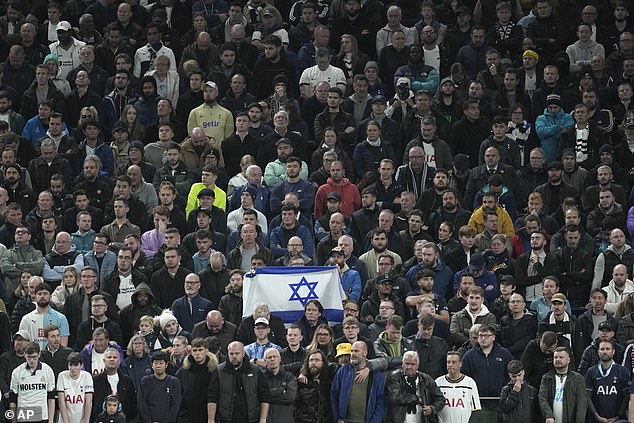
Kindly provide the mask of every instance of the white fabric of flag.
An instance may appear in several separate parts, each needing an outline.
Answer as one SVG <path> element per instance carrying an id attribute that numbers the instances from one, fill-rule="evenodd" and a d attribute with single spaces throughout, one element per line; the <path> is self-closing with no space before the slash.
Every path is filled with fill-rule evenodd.
<path id="1" fill-rule="evenodd" d="M 343 301 L 345 297 L 337 268 L 328 266 L 305 266 L 303 267 L 267 267 L 259 268 L 253 273 L 249 273 L 245 275 L 243 286 L 243 318 L 252 315 L 255 303 L 264 303 L 268 305 L 270 312 L 281 318 L 287 324 L 295 322 L 303 316 L 305 304 L 310 300 L 318 300 L 324 308 L 322 316 L 331 322 L 341 322 L 343 318 Z"/>

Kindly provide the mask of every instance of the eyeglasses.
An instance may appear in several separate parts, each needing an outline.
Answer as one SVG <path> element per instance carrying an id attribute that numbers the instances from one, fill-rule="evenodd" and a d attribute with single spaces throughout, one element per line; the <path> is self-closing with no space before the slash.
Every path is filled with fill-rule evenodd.
<path id="1" fill-rule="evenodd" d="M 488 338 L 493 336 L 493 334 L 478 334 L 478 337 L 483 338 Z"/>
<path id="2" fill-rule="evenodd" d="M 317 336 L 320 337 L 326 337 L 330 336 L 330 333 L 318 333 Z"/>
<path id="3" fill-rule="evenodd" d="M 195 285 L 201 282 L 199 281 L 185 281 L 185 284 L 188 285 Z"/>
<path id="4" fill-rule="evenodd" d="M 92 304 L 91 307 L 96 308 L 102 308 L 106 307 L 106 304 Z"/>
<path id="5" fill-rule="evenodd" d="M 394 309 L 394 307 L 390 306 L 380 306 L 379 309 L 383 310 L 390 309 Z"/>

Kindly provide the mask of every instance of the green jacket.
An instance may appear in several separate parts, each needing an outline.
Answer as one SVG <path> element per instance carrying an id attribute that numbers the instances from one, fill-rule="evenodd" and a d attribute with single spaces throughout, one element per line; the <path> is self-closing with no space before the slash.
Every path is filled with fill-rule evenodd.
<path id="1" fill-rule="evenodd" d="M 24 246 L 14 245 L 11 249 L 7 250 L 0 262 L 0 268 L 5 279 L 5 290 L 7 294 L 13 291 L 17 288 L 22 271 L 28 271 L 33 275 L 41 275 L 44 264 L 44 258 L 41 252 L 30 245 Z"/>
<path id="2" fill-rule="evenodd" d="M 569 370 L 564 388 L 563 405 L 563 418 L 562 423 L 584 423 L 588 406 L 584 377 L 575 371 Z M 554 417 L 553 412 L 552 405 L 555 394 L 555 389 L 556 385 L 555 378 L 555 370 L 552 370 L 542 377 L 539 392 L 539 404 L 543 417 L 547 419 Z"/>

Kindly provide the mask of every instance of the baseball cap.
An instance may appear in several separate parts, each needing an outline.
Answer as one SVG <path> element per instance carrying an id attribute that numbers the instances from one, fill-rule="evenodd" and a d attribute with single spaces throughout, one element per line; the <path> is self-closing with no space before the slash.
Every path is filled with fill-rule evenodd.
<path id="1" fill-rule="evenodd" d="M 455 84 L 451 77 L 446 77 L 442 79 L 440 85 L 441 86 L 447 82 L 449 82 L 453 84 L 455 88 Z"/>
<path id="2" fill-rule="evenodd" d="M 551 302 L 557 302 L 566 303 L 566 297 L 564 294 L 560 293 L 557 293 L 553 295 Z"/>
<path id="3" fill-rule="evenodd" d="M 59 64 L 59 60 L 57 55 L 52 53 L 51 53 L 47 55 L 42 63 L 45 64 L 50 60 L 52 60 L 58 64 Z"/>
<path id="4" fill-rule="evenodd" d="M 398 86 L 402 84 L 406 84 L 409 87 L 411 83 L 410 82 L 409 78 L 403 77 L 399 77 L 397 81 L 396 86 Z"/>
<path id="5" fill-rule="evenodd" d="M 127 132 L 128 130 L 126 124 L 120 121 L 118 121 L 114 123 L 112 129 L 112 133 L 114 133 L 118 131 L 123 131 Z"/>
<path id="6" fill-rule="evenodd" d="M 15 340 L 15 337 L 19 336 L 20 337 L 27 341 L 31 341 L 29 333 L 25 330 L 24 329 L 16 332 L 13 337 Z"/>
<path id="7" fill-rule="evenodd" d="M 330 251 L 330 255 L 332 255 L 334 253 L 339 253 L 343 254 L 343 248 L 339 246 L 334 246 Z"/>
<path id="8" fill-rule="evenodd" d="M 71 26 L 69 22 L 67 21 L 60 21 L 56 26 L 56 31 L 69 31 L 71 30 Z"/>
<path id="9" fill-rule="evenodd" d="M 386 283 L 391 284 L 393 280 L 393 276 L 392 278 L 389 274 L 383 274 L 379 276 L 378 275 L 376 282 L 376 284 L 381 284 Z"/>
<path id="10" fill-rule="evenodd" d="M 204 85 L 209 87 L 214 88 L 217 90 L 218 90 L 218 87 L 216 83 L 212 81 L 206 81 Z"/>
<path id="11" fill-rule="evenodd" d="M 261 317 L 256 319 L 254 325 L 256 326 L 260 324 L 263 325 L 269 326 L 269 320 L 263 317 Z"/>
<path id="12" fill-rule="evenodd" d="M 371 104 L 380 103 L 386 104 L 387 102 L 386 98 L 385 97 L 381 95 L 377 95 L 372 99 L 370 101 Z"/>
<path id="13" fill-rule="evenodd" d="M 557 170 L 563 170 L 563 164 L 559 161 L 550 161 L 546 167 L 546 170 L 556 169 Z"/>
<path id="14" fill-rule="evenodd" d="M 500 279 L 500 284 L 517 286 L 516 285 L 516 282 L 515 278 L 511 275 L 503 275 Z"/>
<path id="15" fill-rule="evenodd" d="M 336 346 L 336 354 L 335 358 L 338 358 L 339 356 L 346 355 L 351 355 L 351 351 L 352 345 L 349 343 L 342 343 Z"/>
<path id="16" fill-rule="evenodd" d="M 271 8 L 265 8 L 262 13 L 262 16 L 275 16 L 275 15 Z"/>
<path id="17" fill-rule="evenodd" d="M 469 268 L 475 270 L 482 270 L 484 267 L 484 259 L 483 255 L 479 253 L 476 253 L 471 256 L 469 263 Z"/>
<path id="18" fill-rule="evenodd" d="M 470 163 L 468 156 L 462 153 L 458 153 L 454 158 L 454 166 L 458 171 L 463 172 L 467 171 L 469 169 Z"/>
<path id="19" fill-rule="evenodd" d="M 337 192 L 330 192 L 327 197 L 326 200 L 335 200 L 339 202 L 341 202 L 342 201 L 341 194 Z"/>
<path id="20" fill-rule="evenodd" d="M 274 144 L 277 146 L 284 144 L 288 145 L 292 145 L 292 143 L 290 139 L 285 137 L 281 138 Z"/>
<path id="21" fill-rule="evenodd" d="M 613 324 L 609 321 L 606 320 L 606 321 L 601 322 L 598 327 L 598 330 L 604 330 L 615 331 Z"/>

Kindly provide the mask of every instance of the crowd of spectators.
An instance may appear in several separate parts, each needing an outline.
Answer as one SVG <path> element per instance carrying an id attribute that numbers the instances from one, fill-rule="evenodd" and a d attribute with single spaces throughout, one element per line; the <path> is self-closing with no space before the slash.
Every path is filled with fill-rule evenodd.
<path id="1" fill-rule="evenodd" d="M 443 422 L 597 422 L 634 421 L 634 400 L 629 403 L 634 353 L 634 27 L 626 1 L 498 0 L 294 0 L 9 0 L 0 4 L 0 181 L 0 411 L 37 414 L 28 421 L 91 422 Z M 287 326 L 264 304 L 243 310 L 243 275 L 263 266 L 326 266 L 336 267 L 345 296 L 343 322 L 327 322 L 319 300 L 305 302 L 303 318 Z"/>

